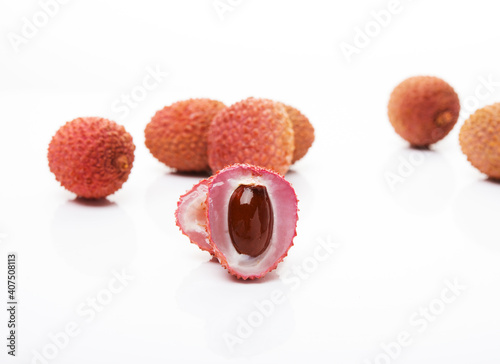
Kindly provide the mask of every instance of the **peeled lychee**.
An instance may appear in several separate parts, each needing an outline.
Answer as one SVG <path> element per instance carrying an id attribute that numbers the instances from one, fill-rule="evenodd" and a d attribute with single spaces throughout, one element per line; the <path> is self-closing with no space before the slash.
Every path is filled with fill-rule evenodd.
<path id="1" fill-rule="evenodd" d="M 212 253 L 229 272 L 239 278 L 246 279 L 260 278 L 277 267 L 287 254 L 289 249 L 293 244 L 293 239 L 296 235 L 297 213 L 297 197 L 291 185 L 280 175 L 270 170 L 246 164 L 236 164 L 225 168 L 212 177 L 199 183 L 189 192 L 181 197 L 176 214 L 178 226 L 189 238 L 203 249 Z M 207 242 L 211 249 L 206 248 Z"/>
<path id="2" fill-rule="evenodd" d="M 209 99 L 189 99 L 191 100 L 180 101 L 164 108 L 155 114 L 145 130 L 145 143 L 153 156 L 166 165 L 179 171 L 190 172 L 209 171 L 207 152 L 207 134 L 209 125 L 216 114 L 226 106 L 222 102 Z"/>
<path id="3" fill-rule="evenodd" d="M 294 132 L 294 153 L 292 161 L 292 164 L 304 157 L 309 149 L 312 145 L 314 141 L 315 137 L 314 132 L 314 128 L 307 117 L 294 107 L 284 104 L 285 108 L 290 119 L 291 120 Z"/>
<path id="4" fill-rule="evenodd" d="M 459 138 L 461 147 L 463 152 L 473 166 L 483 173 L 494 179 L 500 179 L 500 103 L 496 103 L 478 110 L 466 120 L 460 131 Z"/>
<path id="5" fill-rule="evenodd" d="M 294 133 L 292 124 L 283 104 L 270 100 L 264 99 L 248 98 L 222 110 L 215 116 L 210 126 L 208 136 L 208 159 L 210 167 L 214 172 L 234 163 L 247 163 L 271 169 L 283 175 L 287 172 L 292 162 L 294 151 Z"/>
<path id="6" fill-rule="evenodd" d="M 436 77 L 425 76 L 409 77 L 395 88 L 391 95 L 388 107 L 389 120 L 397 133 L 412 145 L 418 147 L 426 147 L 442 139 L 452 130 L 458 119 L 460 108 L 459 98 L 452 87 L 444 81 Z"/>
<path id="7" fill-rule="evenodd" d="M 48 152 L 49 167 L 63 187 L 81 197 L 93 199 L 103 198 L 117 191 L 128 178 L 133 164 L 135 147 L 130 134 L 125 131 L 124 127 L 104 118 L 94 117 L 84 117 L 68 122 L 58 130 L 50 142 Z"/>

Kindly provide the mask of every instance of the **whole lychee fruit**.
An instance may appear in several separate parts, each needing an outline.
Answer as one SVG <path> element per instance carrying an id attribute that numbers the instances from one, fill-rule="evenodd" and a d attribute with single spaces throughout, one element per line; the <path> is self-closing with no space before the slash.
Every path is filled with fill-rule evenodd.
<path id="1" fill-rule="evenodd" d="M 293 127 L 285 108 L 281 103 L 265 99 L 248 98 L 222 110 L 215 116 L 209 128 L 208 139 L 208 158 L 210 167 L 214 172 L 234 163 L 247 163 L 271 169 L 283 175 L 287 172 L 292 162 L 294 150 L 294 136 Z"/>
<path id="2" fill-rule="evenodd" d="M 92 199 L 103 198 L 117 191 L 128 178 L 133 164 L 135 147 L 130 134 L 121 126 L 112 121 L 97 117 L 85 117 L 72 120 L 61 127 L 53 137 L 49 145 L 48 152 L 49 167 L 63 187 L 81 197 Z"/>
<path id="3" fill-rule="evenodd" d="M 183 233 L 201 248 L 214 255 L 228 272 L 239 278 L 246 279 L 260 278 L 277 267 L 287 254 L 296 235 L 297 213 L 297 197 L 291 185 L 280 175 L 270 170 L 246 164 L 236 164 L 225 168 L 210 178 L 202 181 L 186 194 L 181 196 L 176 213 L 177 224 Z"/>
<path id="4" fill-rule="evenodd" d="M 440 78 L 428 76 L 418 76 L 406 79 L 395 88 L 391 95 L 388 107 L 389 120 L 397 133 L 412 145 L 418 147 L 426 147 L 442 139 L 452 130 L 458 119 L 460 108 L 459 98 L 452 87 Z"/>
<path id="5" fill-rule="evenodd" d="M 315 139 L 314 128 L 307 117 L 304 115 L 297 109 L 289 105 L 283 104 L 292 123 L 293 128 L 294 132 L 294 154 L 292 160 L 292 164 L 304 157 L 309 149 L 312 145 Z"/>
<path id="6" fill-rule="evenodd" d="M 216 114 L 225 107 L 224 103 L 215 100 L 207 99 L 189 99 L 191 100 L 180 101 L 164 108 L 155 114 L 145 130 L 146 145 L 155 158 L 166 165 L 179 171 L 190 172 L 200 172 L 210 170 L 207 155 L 207 135 L 209 125 Z"/>
<path id="7" fill-rule="evenodd" d="M 496 103 L 478 110 L 466 120 L 460 131 L 459 138 L 461 149 L 473 166 L 483 173 L 494 179 L 500 179 L 500 103 Z"/>

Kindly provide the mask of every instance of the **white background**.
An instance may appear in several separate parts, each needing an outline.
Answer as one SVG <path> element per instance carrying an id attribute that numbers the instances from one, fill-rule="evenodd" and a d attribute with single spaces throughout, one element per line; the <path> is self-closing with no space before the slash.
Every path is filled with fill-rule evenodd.
<path id="1" fill-rule="evenodd" d="M 16 359 L 6 356 L 6 311 L 0 305 L 1 363 L 31 363 L 35 352 L 52 355 L 51 363 L 298 363 L 500 363 L 500 239 L 498 234 L 500 187 L 469 166 L 458 145 L 458 128 L 474 109 L 500 100 L 500 84 L 475 96 L 482 79 L 500 80 L 499 6 L 492 0 L 462 1 L 402 0 L 398 11 L 349 62 L 340 49 L 341 42 L 352 43 L 358 28 L 372 27 L 373 14 L 388 8 L 389 1 L 233 1 L 234 7 L 220 19 L 211 0 L 183 1 L 68 1 L 16 52 L 9 39 L 42 9 L 37 1 L 0 0 L 0 86 L 0 298 L 6 303 L 6 252 L 18 252 L 19 350 Z M 277 271 L 256 282 L 236 281 L 177 230 L 173 216 L 178 196 L 191 187 L 200 177 L 176 175 L 154 159 L 145 148 L 143 130 L 156 110 L 175 101 L 193 97 L 211 97 L 229 104 L 250 96 L 271 98 L 292 104 L 308 116 L 316 129 L 316 140 L 308 155 L 294 166 L 288 176 L 300 200 L 300 218 L 295 245 Z M 47 167 L 46 150 L 51 137 L 61 125 L 77 116 L 106 116 L 126 126 L 138 148 L 130 180 L 101 206 L 80 203 L 57 183 Z M 393 131 L 385 113 L 390 92 L 401 80 L 413 75 L 437 75 L 451 84 L 460 96 L 463 113 L 453 132 L 429 151 L 412 151 Z M 141 84 L 150 66 L 169 73 L 127 116 L 115 111 L 112 104 Z M 135 278 L 93 317 L 76 313 L 89 298 L 101 294 L 113 277 L 111 272 L 124 270 Z M 251 317 L 260 318 L 255 303 L 266 302 L 276 290 L 286 298 L 232 350 L 223 340 Z M 72 321 L 79 327 L 79 334 L 54 352 L 50 337 L 59 334 Z M 448 279 L 466 287 L 452 303 L 445 304 L 439 299 Z M 322 263 L 313 256 L 320 240 L 336 246 Z M 414 324 L 420 308 L 434 305 L 433 322 Z M 412 343 L 398 351 L 392 344 L 406 330 Z M 403 174 L 392 190 L 385 177 Z M 392 347 L 394 359 L 384 356 L 383 344 Z M 304 265 L 310 274 L 297 276 Z"/>

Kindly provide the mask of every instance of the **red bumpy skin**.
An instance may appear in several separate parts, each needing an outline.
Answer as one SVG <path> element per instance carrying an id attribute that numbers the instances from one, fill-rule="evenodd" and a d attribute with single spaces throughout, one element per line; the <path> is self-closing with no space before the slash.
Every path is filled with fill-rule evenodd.
<path id="1" fill-rule="evenodd" d="M 116 192 L 128 178 L 133 164 L 135 147 L 130 134 L 125 131 L 124 127 L 104 118 L 94 117 L 84 117 L 68 122 L 57 131 L 49 144 L 48 153 L 49 168 L 63 187 L 81 197 L 92 199 L 103 198 Z"/>
<path id="2" fill-rule="evenodd" d="M 298 218 L 297 198 L 291 185 L 280 175 L 270 170 L 246 164 L 235 164 L 220 171 L 214 176 L 197 184 L 188 192 L 180 198 L 176 215 L 176 221 L 182 232 L 190 238 L 191 242 L 214 255 L 228 272 L 240 279 L 253 279 L 260 278 L 276 268 L 279 263 L 285 258 L 296 234 L 296 226 Z M 266 225 L 273 229 L 264 233 L 270 237 L 264 251 L 252 256 L 239 253 L 230 234 L 229 205 L 234 192 L 241 186 L 257 186 L 264 187 L 272 208 L 266 211 L 272 211 L 271 225 Z M 242 196 L 243 209 L 252 206 L 252 199 L 248 200 L 248 196 Z M 255 222 L 254 218 L 261 215 L 257 211 L 251 221 Z"/>
<path id="3" fill-rule="evenodd" d="M 459 98 L 452 87 L 442 79 L 428 76 L 409 77 L 395 88 L 391 95 L 388 107 L 389 120 L 397 133 L 412 145 L 418 147 L 426 147 L 442 139 L 452 130 L 458 119 L 460 108 Z"/>
<path id="4" fill-rule="evenodd" d="M 248 98 L 222 110 L 215 117 L 210 126 L 208 136 L 208 158 L 211 169 L 215 172 L 229 165 L 236 163 L 247 163 L 271 169 L 283 175 L 287 172 L 292 162 L 294 151 L 294 134 L 292 124 L 283 104 L 270 100 L 264 99 Z"/>
<path id="5" fill-rule="evenodd" d="M 304 157 L 307 153 L 309 149 L 312 145 L 315 139 L 314 127 L 313 127 L 308 118 L 304 115 L 297 109 L 289 105 L 283 104 L 292 123 L 293 128 L 294 132 L 294 148 L 295 146 L 292 162 L 292 164 Z"/>
<path id="6" fill-rule="evenodd" d="M 490 105 L 478 110 L 466 120 L 460 131 L 459 138 L 461 147 L 463 152 L 473 166 L 483 173 L 494 179 L 500 180 L 500 103 Z"/>
<path id="7" fill-rule="evenodd" d="M 180 101 L 164 108 L 155 114 L 145 130 L 146 145 L 155 158 L 166 165 L 179 171 L 192 172 L 209 171 L 207 152 L 207 135 L 209 126 L 213 117 L 226 106 L 219 101 L 207 99 L 189 99 L 191 100 Z"/>

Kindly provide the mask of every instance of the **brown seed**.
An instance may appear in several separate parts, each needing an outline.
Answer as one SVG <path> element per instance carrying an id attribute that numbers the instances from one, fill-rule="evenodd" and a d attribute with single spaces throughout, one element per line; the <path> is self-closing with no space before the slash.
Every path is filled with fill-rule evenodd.
<path id="1" fill-rule="evenodd" d="M 273 211 L 268 193 L 265 186 L 255 185 L 240 185 L 233 193 L 229 201 L 228 214 L 228 222 L 229 232 L 233 245 L 238 253 L 256 257 L 265 251 L 269 244 L 271 239 L 274 224 Z"/>

